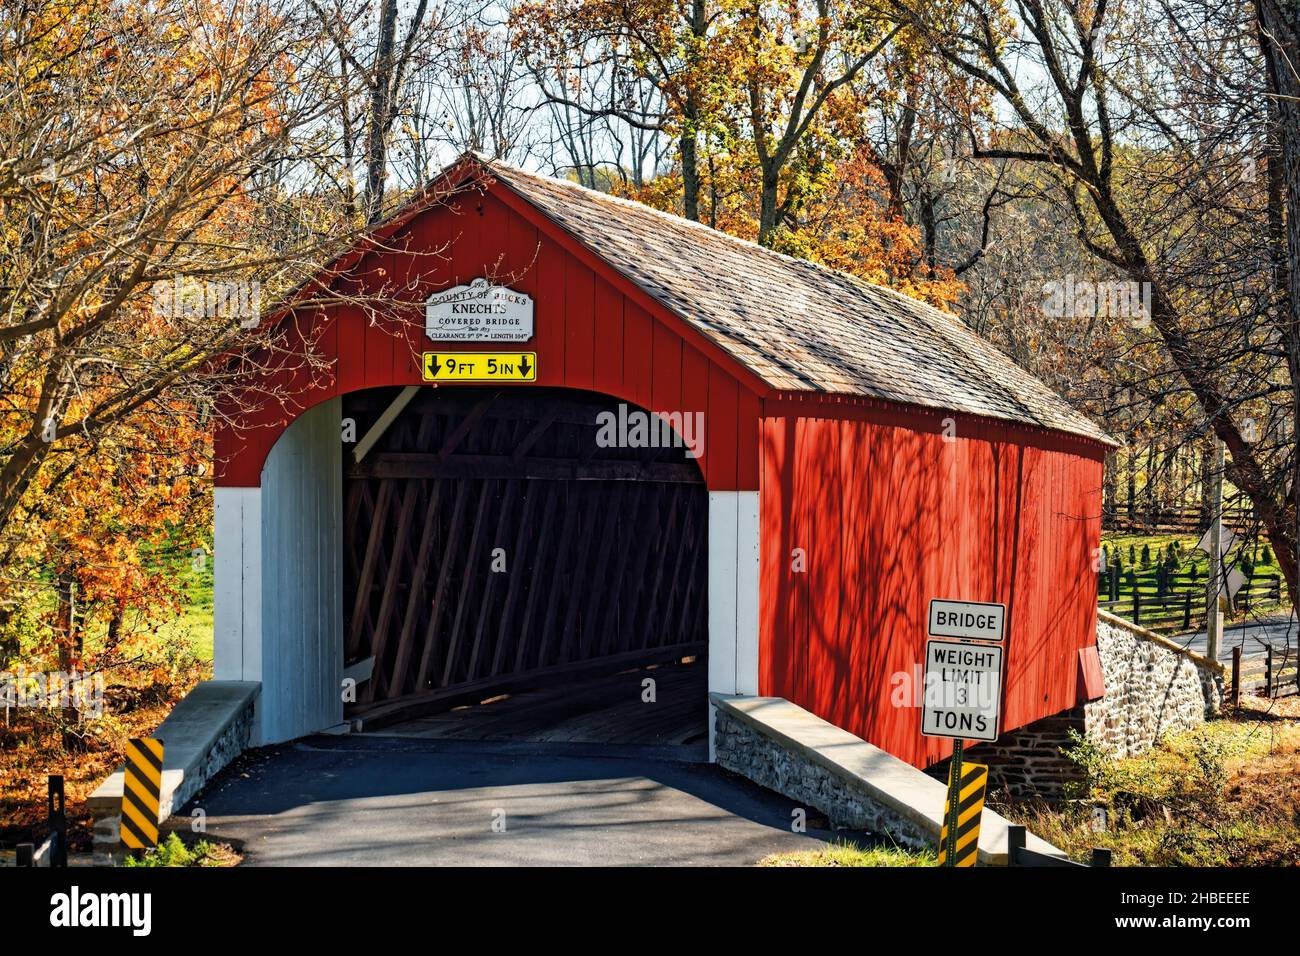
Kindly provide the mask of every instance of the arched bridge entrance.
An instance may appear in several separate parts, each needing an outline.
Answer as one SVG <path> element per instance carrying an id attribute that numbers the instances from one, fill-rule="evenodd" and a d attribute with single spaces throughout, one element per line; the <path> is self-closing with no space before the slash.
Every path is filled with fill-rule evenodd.
<path id="1" fill-rule="evenodd" d="M 679 434 L 643 410 L 604 395 L 559 388 L 373 388 L 343 396 L 342 418 L 354 421 L 359 442 L 343 462 L 343 665 L 370 672 L 346 713 L 367 729 L 511 695 L 571 690 L 570 697 L 595 694 L 600 677 L 658 665 L 694 665 L 700 676 L 695 695 L 702 735 L 706 709 L 703 657 L 707 652 L 708 497 L 702 475 Z"/>

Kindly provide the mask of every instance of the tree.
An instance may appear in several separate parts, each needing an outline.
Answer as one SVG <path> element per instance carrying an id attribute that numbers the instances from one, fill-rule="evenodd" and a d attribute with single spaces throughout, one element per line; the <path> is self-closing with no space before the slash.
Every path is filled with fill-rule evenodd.
<path id="1" fill-rule="evenodd" d="M 516 43 L 524 49 L 541 94 L 565 120 L 574 114 L 581 121 L 615 123 L 638 133 L 671 137 L 677 145 L 683 214 L 694 221 L 700 218 L 700 141 L 714 128 L 727 86 L 724 56 L 715 29 L 723 10 L 711 0 L 539 0 L 521 3 L 515 10 Z M 588 157 L 587 169 L 596 164 Z"/>
<path id="2" fill-rule="evenodd" d="M 1275 265 L 1274 282 L 1278 294 L 1281 331 L 1291 386 L 1291 427 L 1288 435 L 1291 445 L 1290 504 L 1294 519 L 1292 543 L 1300 548 L 1300 454 L 1294 449 L 1300 427 L 1300 7 L 1293 3 L 1285 5 L 1278 0 L 1259 0 L 1256 9 L 1258 39 L 1265 66 L 1264 77 L 1272 136 L 1267 161 L 1269 207 L 1268 232 Z M 1280 560 L 1283 541 L 1275 540 Z M 1281 231 L 1285 222 L 1285 240 Z M 1293 604 L 1296 595 L 1292 586 Z"/>
<path id="3" fill-rule="evenodd" d="M 310 0 L 319 28 L 327 32 L 333 44 L 334 96 L 340 128 L 341 188 L 348 211 L 355 215 L 356 199 L 352 185 L 357 151 L 361 149 L 364 181 L 362 208 L 366 224 L 378 223 L 391 206 L 385 200 L 390 174 L 390 143 L 398 117 L 411 94 L 408 84 L 412 73 L 449 68 L 455 51 L 454 35 L 480 8 L 481 4 L 432 3 L 428 0 L 415 0 L 403 27 L 396 0 L 347 0 Z"/>
<path id="4" fill-rule="evenodd" d="M 1143 294 L 1135 331 L 1159 347 L 1167 373 L 1156 392 L 1189 395 L 1199 412 L 1201 433 L 1210 431 L 1226 444 L 1231 460 L 1228 478 L 1249 498 L 1273 544 L 1293 601 L 1300 602 L 1297 562 L 1295 442 L 1296 416 L 1295 324 L 1279 306 L 1269 241 L 1268 191 L 1252 183 L 1250 158 L 1268 152 L 1260 51 L 1252 45 L 1247 10 L 1171 0 L 1150 8 L 1119 8 L 1060 0 L 1016 0 L 1009 13 L 997 2 L 966 0 L 955 17 L 935 18 L 905 0 L 895 0 L 897 13 L 935 49 L 999 100 L 1008 120 L 996 134 L 970 133 L 975 156 L 1034 164 L 1052 178 L 1057 199 L 1073 218 L 1080 243 Z M 1290 417 L 1282 431 L 1277 427 L 1285 403 Z"/>
<path id="5" fill-rule="evenodd" d="M 289 2 L 238 0 L 218 5 L 171 0 L 139 5 L 102 1 L 31 0 L 0 9 L 0 393 L 0 602 L 6 613 L 39 606 L 31 594 L 52 574 L 93 601 L 134 600 L 159 582 L 140 581 L 138 545 L 156 545 L 169 522 L 184 529 L 203 519 L 188 497 L 205 480 L 197 469 L 206 424 L 197 421 L 235 372 L 215 360 L 235 348 L 265 362 L 276 343 L 259 325 L 262 304 L 299 285 L 351 238 L 351 226 L 312 194 L 322 120 L 334 107 L 315 67 L 327 43 L 318 23 Z M 67 613 L 66 638 L 74 637 L 75 614 Z"/>

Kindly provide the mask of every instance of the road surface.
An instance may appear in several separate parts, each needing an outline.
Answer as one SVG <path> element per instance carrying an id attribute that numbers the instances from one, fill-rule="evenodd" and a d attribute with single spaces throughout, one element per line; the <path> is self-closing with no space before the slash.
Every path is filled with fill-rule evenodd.
<path id="1" fill-rule="evenodd" d="M 1267 646 L 1272 645 L 1276 660 L 1289 652 L 1289 660 L 1295 660 L 1300 632 L 1296 619 L 1293 615 L 1289 618 L 1276 616 L 1225 627 L 1223 640 L 1218 656 L 1221 662 L 1231 665 L 1233 647 L 1238 646 L 1242 647 L 1243 675 L 1262 676 Z M 1207 648 L 1205 631 L 1197 634 L 1173 637 L 1172 640 L 1201 654 L 1205 653 Z"/>
<path id="2" fill-rule="evenodd" d="M 312 737 L 292 744 L 250 752 L 236 762 L 174 820 L 181 825 L 195 805 L 205 810 L 208 836 L 240 845 L 250 865 L 750 865 L 772 852 L 813 849 L 833 837 L 823 830 L 791 833 L 792 802 L 711 765 L 680 761 L 672 748 L 415 740 L 380 736 Z"/>

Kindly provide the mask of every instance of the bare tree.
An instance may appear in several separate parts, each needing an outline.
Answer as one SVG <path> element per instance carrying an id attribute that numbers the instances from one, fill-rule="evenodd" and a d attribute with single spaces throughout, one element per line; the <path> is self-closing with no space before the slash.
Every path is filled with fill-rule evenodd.
<path id="1" fill-rule="evenodd" d="M 310 0 L 312 11 L 333 42 L 338 82 L 350 94 L 339 102 L 338 119 L 341 129 L 341 153 L 347 168 L 343 172 L 344 182 L 351 183 L 360 138 L 364 180 L 362 204 L 366 223 L 373 224 L 382 219 L 388 208 L 385 199 L 390 170 L 390 143 L 412 72 L 447 69 L 452 63 L 455 32 L 479 13 L 481 6 L 415 0 L 403 24 L 396 0 Z M 346 195 L 345 202 L 352 207 L 352 195 Z"/>
<path id="2" fill-rule="evenodd" d="M 1251 39 L 1251 12 L 1239 6 L 1169 1 L 1154 7 L 1125 9 L 1061 0 L 1016 0 L 1009 17 L 994 3 L 966 0 L 958 17 L 938 22 L 904 0 L 896 0 L 898 14 L 947 59 L 997 98 L 1007 120 L 999 132 L 972 136 L 973 155 L 1033 164 L 1051 178 L 1059 203 L 1073 215 L 1078 236 L 1087 250 L 1145 293 L 1141 316 L 1167 364 L 1161 390 L 1190 397 L 1200 414 L 1199 429 L 1219 436 L 1232 458 L 1228 477 L 1252 502 L 1276 552 L 1293 601 L 1300 599 L 1296 547 L 1294 457 L 1296 374 L 1286 357 L 1296 350 L 1294 321 L 1281 318 L 1271 265 L 1266 191 L 1251 183 L 1251 161 L 1266 152 L 1260 52 Z M 1282 431 L 1277 426 L 1282 403 L 1291 411 Z"/>

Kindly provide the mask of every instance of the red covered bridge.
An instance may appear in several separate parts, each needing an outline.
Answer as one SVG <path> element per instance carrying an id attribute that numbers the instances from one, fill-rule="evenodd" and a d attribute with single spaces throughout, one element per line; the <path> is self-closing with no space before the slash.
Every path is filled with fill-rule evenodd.
<path id="1" fill-rule="evenodd" d="M 261 681 L 257 739 L 280 741 L 340 723 L 346 714 L 444 706 L 605 670 L 671 660 L 706 659 L 710 691 L 782 696 L 922 767 L 947 755 L 945 742 L 920 736 L 920 710 L 897 704 L 922 659 L 929 598 L 1004 602 L 1008 607 L 1006 730 L 1067 709 L 1083 700 L 1079 651 L 1095 643 L 1094 548 L 1098 545 L 1104 433 L 953 317 L 888 290 L 617 198 L 466 155 L 393 219 L 322 275 L 339 303 L 296 307 L 277 320 L 282 351 L 227 399 L 216 439 L 216 678 Z M 341 692 L 346 674 L 363 677 L 354 701 Z M 643 428 L 647 409 L 674 429 Z"/>

